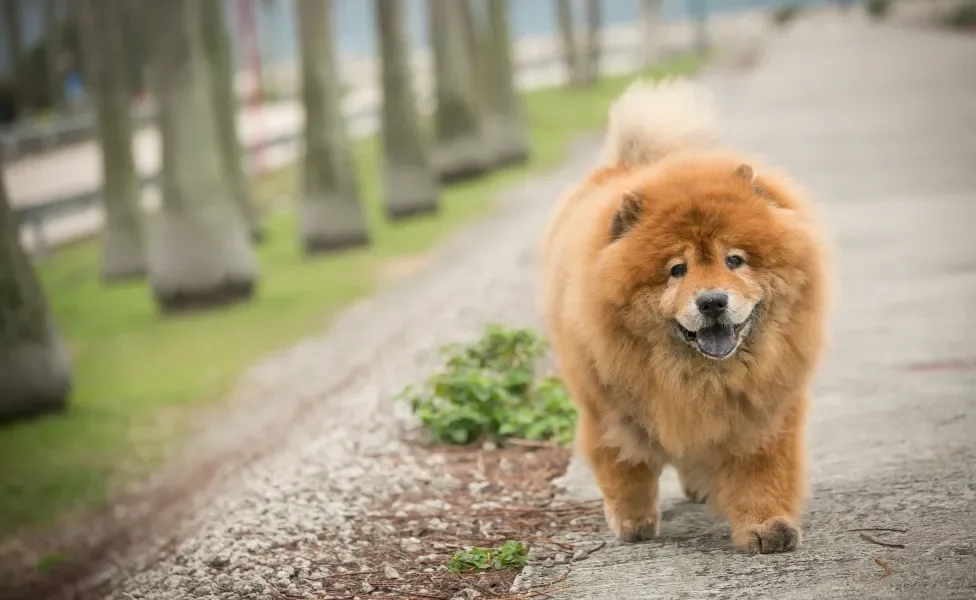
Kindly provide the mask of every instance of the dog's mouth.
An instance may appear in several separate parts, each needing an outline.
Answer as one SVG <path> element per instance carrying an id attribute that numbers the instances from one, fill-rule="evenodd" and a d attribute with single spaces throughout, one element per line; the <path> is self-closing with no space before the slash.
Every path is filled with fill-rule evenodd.
<path id="1" fill-rule="evenodd" d="M 680 336 L 700 353 L 707 358 L 719 360 L 729 358 L 739 347 L 751 328 L 754 318 L 755 310 L 742 322 L 734 325 L 718 323 L 693 331 L 689 330 L 676 321 L 674 323 Z"/>

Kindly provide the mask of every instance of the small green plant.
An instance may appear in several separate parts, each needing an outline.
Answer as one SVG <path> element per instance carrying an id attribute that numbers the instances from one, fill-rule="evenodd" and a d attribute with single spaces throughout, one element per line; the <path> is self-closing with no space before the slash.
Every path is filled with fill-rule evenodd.
<path id="1" fill-rule="evenodd" d="M 787 4 L 781 5 L 774 9 L 772 15 L 772 20 L 775 25 L 780 26 L 784 26 L 796 19 L 802 11 L 801 5 L 795 2 L 792 2 Z"/>
<path id="2" fill-rule="evenodd" d="M 867 0 L 867 11 L 870 16 L 876 19 L 884 19 L 888 14 L 891 7 L 891 0 Z"/>
<path id="3" fill-rule="evenodd" d="M 525 567 L 528 561 L 528 554 L 524 545 L 514 541 L 509 541 L 498 548 L 482 548 L 474 547 L 469 550 L 460 551 L 456 553 L 448 563 L 448 570 L 453 573 L 468 573 L 482 571 Z"/>
<path id="4" fill-rule="evenodd" d="M 67 562 L 66 558 L 58 554 L 45 554 L 38 557 L 34 567 L 38 573 L 48 573 Z"/>
<path id="5" fill-rule="evenodd" d="M 480 339 L 469 345 L 451 345 L 442 349 L 445 359 L 445 368 L 431 377 L 423 389 L 407 388 L 402 395 L 426 429 L 431 440 L 440 443 L 467 444 L 486 437 L 503 442 L 507 437 L 535 440 L 554 440 L 562 444 L 571 441 L 576 419 L 575 409 L 561 382 L 554 377 L 537 377 L 535 366 L 548 347 L 540 333 L 530 329 L 509 329 L 491 324 Z"/>

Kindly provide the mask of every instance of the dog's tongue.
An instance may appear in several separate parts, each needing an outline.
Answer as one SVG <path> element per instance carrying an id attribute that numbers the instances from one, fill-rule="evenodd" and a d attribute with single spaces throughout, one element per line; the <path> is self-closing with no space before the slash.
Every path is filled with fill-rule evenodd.
<path id="1" fill-rule="evenodd" d="M 706 355 L 717 358 L 723 358 L 729 354 L 734 348 L 735 344 L 734 328 L 731 326 L 718 324 L 707 328 L 699 329 L 696 333 L 696 337 L 698 348 Z"/>

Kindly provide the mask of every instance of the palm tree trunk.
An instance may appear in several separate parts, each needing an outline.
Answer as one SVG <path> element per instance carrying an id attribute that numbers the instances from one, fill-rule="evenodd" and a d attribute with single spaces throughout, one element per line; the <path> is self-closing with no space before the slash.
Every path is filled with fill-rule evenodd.
<path id="1" fill-rule="evenodd" d="M 641 0 L 642 24 L 642 62 L 645 68 L 649 68 L 659 61 L 661 50 L 661 40 L 659 40 L 661 11 L 662 0 Z"/>
<path id="2" fill-rule="evenodd" d="M 404 30 L 402 0 L 374 0 L 381 61 L 383 101 L 381 116 L 381 135 L 383 144 L 385 204 L 388 217 L 394 220 L 436 212 L 439 204 L 439 191 L 429 155 L 428 141 L 424 135 L 420 123 L 409 60 L 410 50 Z"/>
<path id="3" fill-rule="evenodd" d="M 587 32 L 586 42 L 587 46 L 585 77 L 586 83 L 593 84 L 599 80 L 601 70 L 600 65 L 602 49 L 601 45 L 602 19 L 601 0 L 585 0 Z"/>
<path id="4" fill-rule="evenodd" d="M 18 108 L 18 114 L 22 114 L 28 108 L 28 94 L 29 86 L 26 80 L 27 74 L 24 63 L 22 31 L 22 18 L 20 0 L 0 0 L 0 8 L 2 12 L 5 29 L 4 34 L 8 58 L 11 66 L 11 78 Z"/>
<path id="5" fill-rule="evenodd" d="M 488 48 L 485 54 L 488 60 L 489 102 L 489 119 L 492 143 L 498 165 L 506 166 L 520 164 L 526 161 L 529 155 L 527 133 L 518 94 L 516 89 L 512 42 L 509 25 L 509 15 L 510 3 L 506 0 L 488 0 Z"/>
<path id="6" fill-rule="evenodd" d="M 19 241 L 19 229 L 9 205 L 5 186 L 0 175 L 0 391 L 0 421 L 22 418 L 65 409 L 72 386 L 70 361 L 63 343 L 51 318 L 44 293 L 32 266 Z"/>
<path id="7" fill-rule="evenodd" d="M 306 253 L 310 254 L 368 245 L 369 237 L 366 221 L 360 203 L 356 168 L 341 106 L 341 91 L 334 45 L 333 0 L 297 0 L 296 7 L 302 62 L 302 93 L 305 112 L 304 157 L 302 164 L 302 194 L 299 216 L 301 243 Z"/>
<path id="8" fill-rule="evenodd" d="M 428 0 L 429 32 L 433 49 L 436 80 L 435 92 L 437 103 L 434 122 L 436 135 L 435 164 L 442 182 L 452 182 L 475 178 L 490 170 L 491 157 L 483 136 L 482 117 L 478 109 L 470 43 L 464 40 L 464 0 Z"/>
<path id="9" fill-rule="evenodd" d="M 59 109 L 63 107 L 63 97 L 62 93 L 60 59 L 63 47 L 62 26 L 58 14 L 59 0 L 44 0 L 45 57 L 46 61 L 49 100 L 52 108 Z"/>
<path id="10" fill-rule="evenodd" d="M 256 265 L 246 225 L 232 199 L 232 193 L 220 156 L 219 132 L 213 118 L 214 108 L 212 74 L 207 58 L 198 0 L 168 0 L 147 3 L 153 24 L 152 71 L 162 143 L 162 205 L 151 230 L 148 258 L 150 284 L 158 305 L 163 313 L 219 306 L 248 298 L 252 295 L 256 277 Z"/>
<path id="11" fill-rule="evenodd" d="M 708 20 L 708 5 L 707 0 L 692 0 L 691 12 L 695 21 L 695 44 L 697 53 L 702 56 L 706 56 L 710 52 L 711 44 Z"/>
<path id="12" fill-rule="evenodd" d="M 234 72 L 222 0 L 198 0 L 202 18 L 204 42 L 213 77 L 214 115 L 220 143 L 221 159 L 231 187 L 233 198 L 247 226 L 252 240 L 258 242 L 264 238 L 264 230 L 260 213 L 256 204 L 251 184 L 242 164 L 242 155 L 237 126 L 238 104 L 234 86 Z"/>
<path id="13" fill-rule="evenodd" d="M 102 159 L 102 199 L 106 220 L 102 235 L 101 254 L 101 278 L 107 282 L 142 278 L 145 274 L 145 260 L 139 183 L 132 151 L 132 126 L 129 88 L 123 46 L 121 16 L 116 0 L 83 0 L 78 15 L 80 32 L 86 57 L 85 64 L 89 90 L 94 100 Z"/>
<path id="14" fill-rule="evenodd" d="M 557 18 L 565 67 L 569 84 L 573 86 L 582 85 L 584 78 L 581 59 L 578 47 L 571 0 L 557 0 Z"/>
<path id="15" fill-rule="evenodd" d="M 500 166 L 496 144 L 497 135 L 493 133 L 494 126 L 492 122 L 491 105 L 492 87 L 491 76 L 490 35 L 485 0 L 459 0 L 458 6 L 462 23 L 462 31 L 466 42 L 465 47 L 468 62 L 471 66 L 474 89 L 474 101 L 477 111 L 482 117 L 482 133 L 490 161 L 489 166 Z M 432 36 L 432 41 L 439 43 L 437 38 Z"/>
<path id="16" fill-rule="evenodd" d="M 123 42 L 127 59 L 127 81 L 130 88 L 130 93 L 134 96 L 145 93 L 147 89 L 146 74 L 146 69 L 149 58 L 149 40 L 147 40 L 147 18 L 142 3 L 146 0 L 118 0 L 122 14 L 123 32 Z"/>
<path id="17" fill-rule="evenodd" d="M 475 101 L 480 111 L 485 110 L 486 103 L 484 95 L 488 87 L 486 80 L 488 71 L 487 62 L 484 58 L 483 52 L 487 49 L 484 33 L 485 27 L 484 23 L 486 16 L 483 10 L 484 0 L 460 0 L 459 5 L 463 36 L 466 42 L 465 47 L 468 54 L 468 60 L 471 64 L 474 83 L 476 89 Z"/>

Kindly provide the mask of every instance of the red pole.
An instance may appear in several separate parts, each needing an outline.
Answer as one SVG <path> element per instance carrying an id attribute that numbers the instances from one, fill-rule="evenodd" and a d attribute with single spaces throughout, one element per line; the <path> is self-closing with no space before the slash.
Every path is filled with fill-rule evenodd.
<path id="1" fill-rule="evenodd" d="M 261 81 L 262 71 L 259 42 L 254 6 L 254 0 L 237 0 L 237 18 L 238 38 L 245 65 L 249 75 L 248 80 L 249 85 L 245 91 L 245 105 L 247 109 L 244 114 L 249 117 L 253 117 L 256 122 L 260 123 L 262 98 Z M 254 173 L 259 173 L 263 171 L 262 151 L 249 152 Z M 256 142 L 260 143 L 263 139 L 263 132 L 261 127 L 256 127 Z"/>

